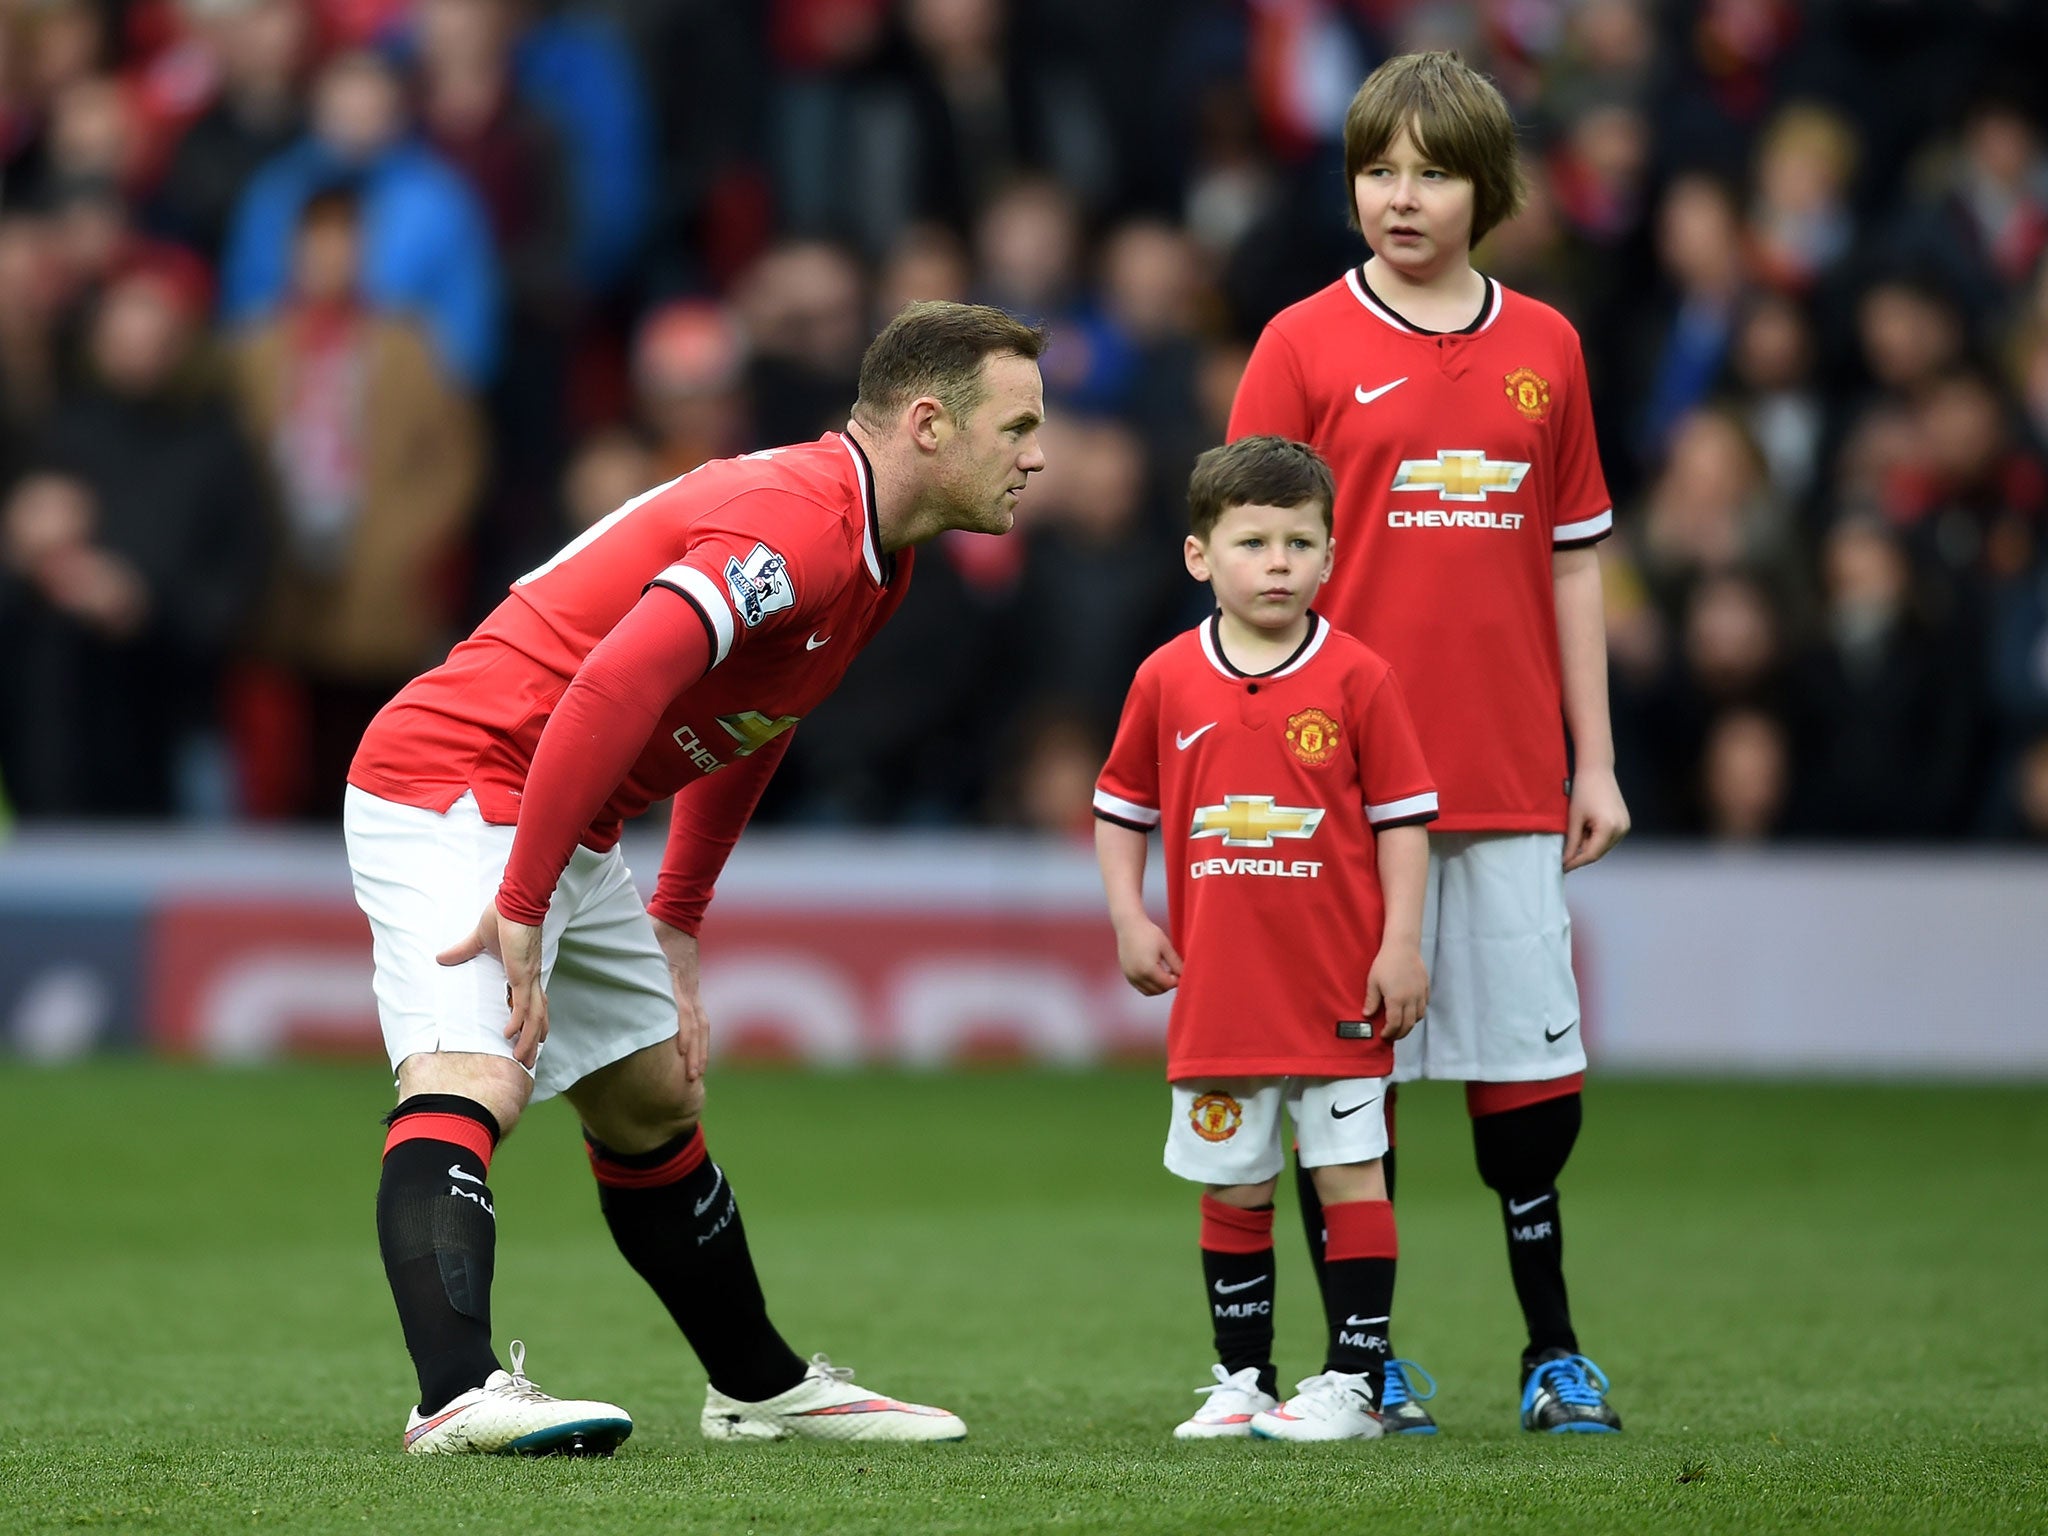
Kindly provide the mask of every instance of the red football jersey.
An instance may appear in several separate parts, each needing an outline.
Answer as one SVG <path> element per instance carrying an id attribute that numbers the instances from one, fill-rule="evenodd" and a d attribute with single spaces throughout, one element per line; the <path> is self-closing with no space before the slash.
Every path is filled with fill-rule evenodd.
<path id="1" fill-rule="evenodd" d="M 1255 348 L 1232 409 L 1229 437 L 1271 433 L 1310 443 L 1330 462 L 1336 481 L 1334 570 L 1318 601 L 1331 620 L 1386 657 L 1402 677 L 1444 806 L 1439 831 L 1562 832 L 1568 808 L 1566 743 L 1553 583 L 1552 551 L 1598 541 L 1612 530 L 1612 509 L 1601 471 L 1577 333 L 1554 309 L 1486 280 L 1487 302 L 1470 328 L 1454 333 L 1422 332 L 1377 300 L 1359 269 L 1272 319 Z"/>
<path id="2" fill-rule="evenodd" d="M 616 843 L 622 821 L 772 741 L 831 693 L 862 646 L 898 606 L 910 582 L 911 551 L 889 556 L 881 550 L 870 468 L 853 439 L 835 431 L 814 443 L 711 462 L 628 502 L 515 584 L 507 598 L 443 664 L 410 683 L 373 721 L 351 767 L 349 782 L 382 798 L 441 812 L 471 791 L 486 822 L 516 825 L 528 767 L 550 713 L 589 652 L 656 583 L 678 592 L 677 622 L 706 626 L 713 664 L 698 682 L 673 698 L 640 755 L 580 840 L 598 851 Z"/>
<path id="3" fill-rule="evenodd" d="M 1438 801 L 1398 681 L 1382 658 L 1312 613 L 1310 633 L 1292 659 L 1266 674 L 1244 675 L 1222 654 L 1214 617 L 1151 654 L 1134 679 L 1094 800 L 1097 815 L 1137 830 L 1161 829 L 1167 866 L 1171 938 L 1185 964 L 1168 1023 L 1168 1076 L 1379 1076 L 1392 1071 L 1393 1049 L 1361 1015 L 1368 971 L 1382 941 L 1384 910 L 1376 859 L 1374 830 L 1434 820 Z"/>

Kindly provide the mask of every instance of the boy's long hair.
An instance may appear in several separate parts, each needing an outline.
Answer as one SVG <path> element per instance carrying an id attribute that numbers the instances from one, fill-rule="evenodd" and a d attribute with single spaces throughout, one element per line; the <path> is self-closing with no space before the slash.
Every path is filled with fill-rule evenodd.
<path id="1" fill-rule="evenodd" d="M 1490 231 L 1522 210 L 1526 197 L 1513 115 L 1501 94 L 1487 78 L 1466 65 L 1455 52 L 1443 51 L 1397 55 L 1372 72 L 1357 91 L 1347 111 L 1344 125 L 1345 193 L 1349 222 L 1359 230 L 1355 188 L 1358 175 L 1385 151 L 1404 127 L 1410 130 L 1422 152 L 1436 165 L 1470 181 L 1474 188 L 1473 245 Z"/>
<path id="2" fill-rule="evenodd" d="M 1290 508 L 1312 503 L 1318 504 L 1327 532 L 1333 529 L 1334 477 L 1326 461 L 1310 446 L 1274 435 L 1255 435 L 1207 450 L 1198 458 L 1189 483 L 1190 530 L 1197 538 L 1206 540 L 1225 511 L 1243 505 Z"/>

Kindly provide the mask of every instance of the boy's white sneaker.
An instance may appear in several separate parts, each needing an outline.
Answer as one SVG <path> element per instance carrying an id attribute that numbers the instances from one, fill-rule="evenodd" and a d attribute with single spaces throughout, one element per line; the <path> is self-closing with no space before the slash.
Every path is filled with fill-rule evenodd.
<path id="1" fill-rule="evenodd" d="M 706 1439 L 773 1440 L 796 1438 L 872 1441 L 954 1441 L 966 1438 L 966 1427 L 960 1418 L 946 1410 L 898 1401 L 853 1384 L 853 1370 L 832 1365 L 826 1355 L 815 1355 L 803 1380 L 785 1392 L 762 1402 L 739 1401 L 709 1387 L 699 1428 Z"/>
<path id="2" fill-rule="evenodd" d="M 1374 1408 L 1370 1376 L 1328 1372 L 1298 1382 L 1296 1395 L 1274 1409 L 1254 1415 L 1250 1432 L 1258 1438 L 1297 1441 L 1331 1441 L 1380 1438 L 1384 1427 Z"/>
<path id="3" fill-rule="evenodd" d="M 1174 1437 L 1182 1440 L 1251 1436 L 1253 1416 L 1279 1407 L 1279 1400 L 1259 1387 L 1257 1367 L 1246 1367 L 1233 1374 L 1218 1364 L 1212 1366 L 1215 1383 L 1195 1389 L 1197 1393 L 1206 1395 L 1208 1400 L 1195 1414 L 1174 1428 Z"/>
<path id="4" fill-rule="evenodd" d="M 524 1376 L 525 1346 L 515 1339 L 511 1344 L 512 1371 L 495 1370 L 482 1385 L 459 1395 L 430 1416 L 413 1409 L 402 1441 L 408 1454 L 610 1455 L 632 1432 L 632 1421 L 622 1408 L 598 1400 L 557 1399 L 536 1387 Z"/>

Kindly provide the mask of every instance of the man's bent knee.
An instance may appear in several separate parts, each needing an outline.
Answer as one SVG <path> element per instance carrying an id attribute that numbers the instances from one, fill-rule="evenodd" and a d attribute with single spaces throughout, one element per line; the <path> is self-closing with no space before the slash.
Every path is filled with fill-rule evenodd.
<path id="1" fill-rule="evenodd" d="M 486 1107 L 498 1122 L 500 1139 L 509 1134 L 529 1101 L 534 1084 L 523 1068 L 511 1058 L 478 1053 L 448 1052 L 419 1052 L 408 1057 L 397 1067 L 398 1091 L 401 1100 L 424 1094 L 450 1094 L 469 1099 Z"/>
<path id="2" fill-rule="evenodd" d="M 646 1048 L 586 1076 L 565 1092 L 589 1134 L 611 1150 L 629 1154 L 653 1150 L 688 1132 L 700 1119 L 706 1095 L 703 1081 L 689 1079 L 673 1039 Z"/>

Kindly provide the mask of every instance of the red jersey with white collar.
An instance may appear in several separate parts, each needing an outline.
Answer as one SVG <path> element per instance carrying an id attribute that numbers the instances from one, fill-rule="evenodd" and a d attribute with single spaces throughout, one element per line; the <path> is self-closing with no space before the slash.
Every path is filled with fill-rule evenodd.
<path id="1" fill-rule="evenodd" d="M 1383 938 L 1384 908 L 1376 861 L 1375 830 L 1434 820 L 1438 801 L 1399 685 L 1386 661 L 1312 612 L 1309 633 L 1295 656 L 1265 675 L 1242 674 L 1223 654 L 1214 617 L 1152 653 L 1134 679 L 1094 800 L 1096 815 L 1137 830 L 1161 829 L 1167 865 L 1171 938 L 1184 963 L 1168 1030 L 1168 1076 L 1378 1076 L 1392 1072 L 1393 1048 L 1361 1014 L 1368 972 Z"/>
<path id="2" fill-rule="evenodd" d="M 1400 671 L 1442 800 L 1441 831 L 1562 832 L 1568 807 L 1566 746 L 1552 566 L 1552 552 L 1604 539 L 1612 527 L 1577 334 L 1555 309 L 1486 280 L 1486 299 L 1475 322 L 1456 334 L 1420 331 L 1379 300 L 1358 269 L 1272 319 L 1258 342 L 1236 397 L 1227 435 L 1276 434 L 1312 444 L 1333 467 L 1336 483 L 1334 570 L 1318 601 L 1339 627 L 1355 634 Z"/>
<path id="3" fill-rule="evenodd" d="M 710 670 L 673 696 L 631 767 L 581 835 L 584 845 L 603 851 L 617 842 L 623 820 L 772 743 L 833 690 L 860 649 L 899 604 L 910 582 L 911 553 L 888 555 L 881 550 L 870 467 L 854 440 L 835 431 L 812 443 L 712 462 L 627 502 L 514 585 L 508 597 L 441 665 L 410 683 L 373 721 L 350 768 L 349 783 L 381 798 L 440 812 L 471 791 L 486 822 L 516 825 L 528 769 L 549 716 L 585 659 L 654 585 L 672 589 L 677 624 L 702 625 L 709 644 Z"/>

